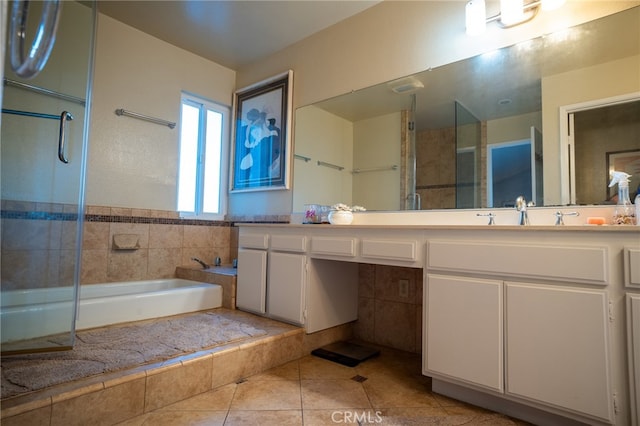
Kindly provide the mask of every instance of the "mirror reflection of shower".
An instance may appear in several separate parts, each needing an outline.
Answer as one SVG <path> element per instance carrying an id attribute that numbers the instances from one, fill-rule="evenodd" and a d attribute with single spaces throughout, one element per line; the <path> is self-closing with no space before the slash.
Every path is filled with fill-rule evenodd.
<path id="1" fill-rule="evenodd" d="M 406 184 L 408 191 L 408 193 L 405 198 L 404 209 L 409 210 L 421 210 L 421 195 L 417 192 L 416 183 L 416 133 L 415 129 L 416 99 L 416 95 L 415 93 L 411 95 L 411 108 L 408 112 L 408 122 L 406 127 L 407 139 Z"/>

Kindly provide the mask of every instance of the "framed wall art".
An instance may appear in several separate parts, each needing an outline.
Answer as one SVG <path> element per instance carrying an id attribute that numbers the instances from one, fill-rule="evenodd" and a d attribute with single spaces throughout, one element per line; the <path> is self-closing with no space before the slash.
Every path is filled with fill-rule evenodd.
<path id="1" fill-rule="evenodd" d="M 234 99 L 234 119 L 232 147 L 231 192 L 272 190 L 277 189 L 290 189 L 290 156 L 291 148 L 290 139 L 293 72 L 288 71 L 235 92 Z"/>

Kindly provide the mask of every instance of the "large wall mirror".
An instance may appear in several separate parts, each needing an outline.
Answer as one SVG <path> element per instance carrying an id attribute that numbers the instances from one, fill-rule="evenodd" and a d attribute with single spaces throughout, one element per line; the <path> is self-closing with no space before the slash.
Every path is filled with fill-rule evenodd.
<path id="1" fill-rule="evenodd" d="M 329 204 L 343 202 L 365 206 L 369 210 L 382 210 L 510 207 L 518 194 L 539 205 L 600 204 L 607 202 L 607 154 L 640 151 L 640 116 L 638 112 L 640 93 L 640 6 L 557 33 L 340 96 L 297 109 L 296 113 L 293 212 L 301 212 L 305 204 Z M 569 143 L 560 137 L 561 107 L 584 101 L 610 103 L 614 97 L 620 98 L 620 113 L 597 115 L 593 106 L 590 118 L 576 123 L 597 121 L 614 131 L 598 130 L 601 137 L 574 138 Z M 605 117 L 624 117 L 620 124 L 610 124 Z M 589 194 L 581 199 L 568 198 L 570 194 Z M 580 143 L 598 145 L 595 150 Z M 594 179 L 576 178 L 586 174 Z M 587 132 L 577 128 L 577 135 Z"/>

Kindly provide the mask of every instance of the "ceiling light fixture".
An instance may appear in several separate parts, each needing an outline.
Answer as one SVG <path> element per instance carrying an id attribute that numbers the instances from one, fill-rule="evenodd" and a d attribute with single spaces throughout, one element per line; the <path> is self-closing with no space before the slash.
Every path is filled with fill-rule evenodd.
<path id="1" fill-rule="evenodd" d="M 484 32 L 488 23 L 495 22 L 503 29 L 519 25 L 529 21 L 536 17 L 541 8 L 544 11 L 556 9 L 564 4 L 565 0 L 535 0 L 528 3 L 524 4 L 524 0 L 500 0 L 500 13 L 487 18 L 486 15 L 485 0 L 471 0 L 466 5 L 466 31 L 469 36 L 478 35 Z"/>

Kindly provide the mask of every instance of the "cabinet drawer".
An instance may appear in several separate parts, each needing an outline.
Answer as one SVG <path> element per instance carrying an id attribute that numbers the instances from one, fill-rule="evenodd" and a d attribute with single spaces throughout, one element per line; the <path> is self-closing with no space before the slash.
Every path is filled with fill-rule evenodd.
<path id="1" fill-rule="evenodd" d="M 296 235 L 271 235 L 271 249 L 276 250 L 298 252 L 306 252 L 306 236 Z"/>
<path id="2" fill-rule="evenodd" d="M 311 253 L 316 254 L 355 257 L 356 253 L 356 238 L 319 237 L 313 237 L 311 240 Z"/>
<path id="3" fill-rule="evenodd" d="M 632 247 L 624 247 L 624 262 L 625 282 L 626 286 L 640 288 L 640 248 Z"/>
<path id="4" fill-rule="evenodd" d="M 381 240 L 363 239 L 361 245 L 361 256 L 371 258 L 396 260 L 409 261 L 416 261 L 417 257 L 417 241 Z"/>
<path id="5" fill-rule="evenodd" d="M 256 233 L 246 234 L 240 233 L 238 242 L 240 247 L 248 248 L 267 249 L 268 247 L 268 241 L 269 237 L 268 234 Z"/>
<path id="6" fill-rule="evenodd" d="M 431 269 L 468 272 L 512 277 L 533 278 L 566 282 L 576 282 L 601 285 L 607 285 L 609 280 L 607 247 L 550 246 L 468 241 L 439 241 L 433 240 L 427 242 L 427 267 Z"/>

